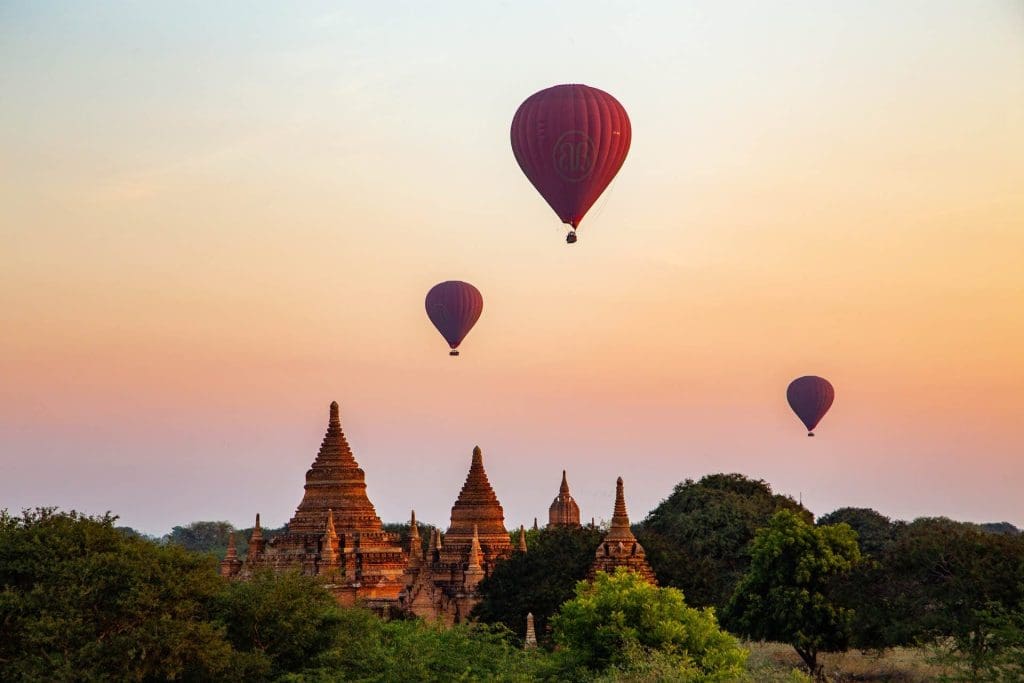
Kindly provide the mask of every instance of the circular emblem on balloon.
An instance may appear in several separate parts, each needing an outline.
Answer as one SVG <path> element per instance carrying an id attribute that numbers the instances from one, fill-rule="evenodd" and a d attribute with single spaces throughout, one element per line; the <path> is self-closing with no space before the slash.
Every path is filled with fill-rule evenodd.
<path id="1" fill-rule="evenodd" d="M 563 133 L 555 143 L 552 153 L 552 161 L 557 172 L 563 179 L 574 183 L 579 182 L 588 177 L 593 170 L 596 156 L 596 148 L 592 139 L 584 131 L 574 130 Z"/>

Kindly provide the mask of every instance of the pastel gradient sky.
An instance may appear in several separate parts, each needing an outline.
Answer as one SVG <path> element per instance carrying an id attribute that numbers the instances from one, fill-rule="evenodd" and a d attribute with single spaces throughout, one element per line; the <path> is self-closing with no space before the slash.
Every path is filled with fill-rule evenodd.
<path id="1" fill-rule="evenodd" d="M 124 523 L 154 533 L 198 519 L 288 521 L 335 399 L 380 516 L 444 522 L 478 443 L 510 526 L 544 519 L 564 467 L 585 517 L 610 517 L 616 475 L 624 476 L 631 516 L 638 521 L 682 479 L 729 470 L 764 479 L 822 514 L 841 506 L 869 506 L 898 519 L 930 515 L 1024 523 L 1024 7 L 1020 2 L 899 2 L 503 3 L 4 2 L 0 15 L 0 507 L 49 505 L 120 514 Z M 534 91 L 561 82 L 583 82 L 614 93 L 631 115 L 634 145 L 617 179 L 582 223 L 579 243 L 569 248 L 558 220 L 521 174 L 509 148 L 508 127 L 517 105 Z M 465 278 L 484 292 L 485 313 L 455 360 L 425 317 L 422 298 L 431 284 Z M 807 373 L 827 376 L 838 396 L 815 439 L 808 439 L 783 398 L 788 380 Z"/>

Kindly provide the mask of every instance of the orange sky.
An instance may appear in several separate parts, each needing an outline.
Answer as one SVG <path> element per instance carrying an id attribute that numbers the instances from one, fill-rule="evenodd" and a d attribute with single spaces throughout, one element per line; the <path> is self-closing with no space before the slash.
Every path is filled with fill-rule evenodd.
<path id="1" fill-rule="evenodd" d="M 510 524 L 544 517 L 564 466 L 586 517 L 609 517 L 615 476 L 624 475 L 632 516 L 638 520 L 683 478 L 730 470 L 764 478 L 821 514 L 843 505 L 867 505 L 896 517 L 939 515 L 1024 524 L 1019 500 L 1024 468 L 1024 14 L 1016 2 L 766 7 L 750 4 L 525 7 L 382 10 L 169 8 L 112 5 L 59 11 L 17 3 L 0 10 L 0 170 L 0 508 L 47 504 L 120 513 L 125 522 L 156 533 L 195 519 L 285 522 L 300 499 L 302 478 L 326 426 L 327 404 L 335 398 L 379 512 L 386 519 L 404 518 L 413 506 L 426 521 L 444 521 L 478 442 Z M 620 175 L 583 222 L 578 245 L 566 247 L 557 219 L 521 174 L 508 147 L 508 127 L 518 103 L 539 88 L 566 81 L 586 82 L 615 94 L 631 115 L 634 145 Z M 444 278 L 471 280 L 485 295 L 485 313 L 455 360 L 425 318 L 422 295 Z M 787 382 L 805 373 L 832 379 L 838 399 L 813 440 L 808 440 L 783 400 Z"/>

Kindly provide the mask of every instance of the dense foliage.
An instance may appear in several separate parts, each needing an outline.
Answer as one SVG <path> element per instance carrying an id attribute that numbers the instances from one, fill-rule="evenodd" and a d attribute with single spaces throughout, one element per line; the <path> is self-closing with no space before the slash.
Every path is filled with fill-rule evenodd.
<path id="1" fill-rule="evenodd" d="M 498 564 L 491 575 L 482 581 L 479 588 L 483 599 L 472 615 L 481 621 L 503 625 L 520 636 L 524 635 L 527 613 L 534 613 L 536 634 L 542 643 L 549 641 L 547 625 L 550 618 L 565 601 L 573 597 L 577 582 L 585 577 L 594 561 L 595 553 L 603 535 L 601 531 L 588 527 L 577 528 L 551 527 L 539 531 L 527 531 L 528 553 L 515 552 L 508 561 Z"/>
<path id="2" fill-rule="evenodd" d="M 855 533 L 845 524 L 816 527 L 806 522 L 802 516 L 788 510 L 781 510 L 772 517 L 768 527 L 758 531 L 751 549 L 752 565 L 737 587 L 723 614 L 725 624 L 735 631 L 753 639 L 778 641 L 791 644 L 813 673 L 818 671 L 817 656 L 819 652 L 845 650 L 848 646 L 851 635 L 852 610 L 834 600 L 831 588 L 835 579 L 847 573 L 861 560 Z"/>
<path id="3" fill-rule="evenodd" d="M 775 512 L 784 509 L 796 511 L 809 522 L 812 515 L 790 497 L 774 494 L 767 482 L 751 479 L 739 474 L 713 474 L 695 482 L 689 479 L 677 485 L 670 496 L 659 504 L 636 529 L 636 535 L 646 550 L 648 559 L 661 584 L 681 588 L 691 605 L 723 607 L 750 564 L 749 545 L 758 529 L 764 527 Z"/>
<path id="4" fill-rule="evenodd" d="M 746 654 L 734 637 L 720 630 L 712 608 L 699 610 L 687 606 L 679 589 L 653 587 L 636 574 L 620 567 L 611 575 L 599 571 L 592 582 L 582 581 L 577 584 L 574 598 L 565 603 L 552 619 L 553 635 L 558 647 L 557 654 L 573 672 L 590 671 L 599 672 L 611 666 L 619 667 L 642 658 L 637 653 L 650 652 L 669 658 L 674 680 L 733 680 L 742 675 Z"/>
<path id="5" fill-rule="evenodd" d="M 165 679 L 207 680 L 227 675 L 233 652 L 212 616 L 212 607 L 223 586 L 213 558 L 190 553 L 177 546 L 160 546 L 114 529 L 114 517 L 88 517 L 74 513 L 59 514 L 50 509 L 38 509 L 17 517 L 0 512 L 0 657 L 0 680 L 117 680 L 134 681 Z"/>

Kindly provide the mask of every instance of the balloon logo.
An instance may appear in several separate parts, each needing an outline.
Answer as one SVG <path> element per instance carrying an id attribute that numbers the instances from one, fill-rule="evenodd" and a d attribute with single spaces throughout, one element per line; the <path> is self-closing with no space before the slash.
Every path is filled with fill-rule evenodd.
<path id="1" fill-rule="evenodd" d="M 569 182 L 578 182 L 589 176 L 594 167 L 595 146 L 592 140 L 582 131 L 568 131 L 561 136 L 553 148 L 553 163 L 560 177 Z"/>
<path id="2" fill-rule="evenodd" d="M 468 283 L 460 281 L 444 281 L 431 288 L 425 297 L 425 306 L 428 317 L 447 342 L 451 349 L 449 356 L 459 356 L 457 348 L 478 320 L 482 312 L 483 304 L 482 296 L 477 288 Z"/>
<path id="3" fill-rule="evenodd" d="M 831 407 L 834 399 L 834 388 L 826 379 L 815 376 L 803 376 L 792 381 L 787 389 L 787 399 L 791 408 L 808 429 L 808 436 L 814 436 L 813 430 Z"/>
<path id="4" fill-rule="evenodd" d="M 614 97 L 604 91 L 581 84 L 570 84 L 551 87 L 533 94 L 520 105 L 512 121 L 510 136 L 513 153 L 522 171 L 563 222 L 572 227 L 566 242 L 576 242 L 575 229 L 618 172 L 627 156 L 631 140 L 631 125 L 626 111 Z"/>

